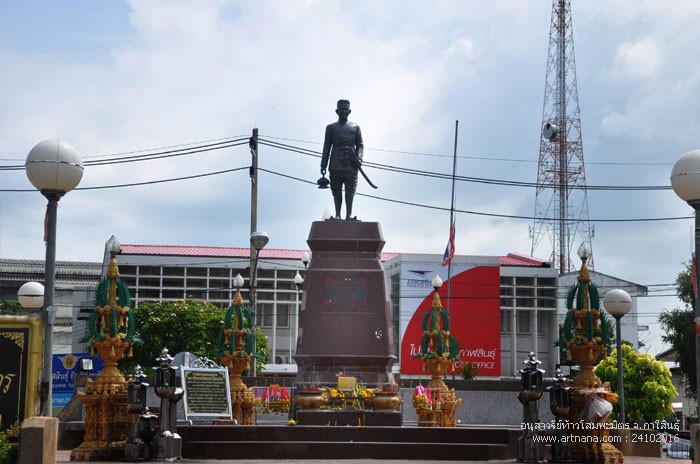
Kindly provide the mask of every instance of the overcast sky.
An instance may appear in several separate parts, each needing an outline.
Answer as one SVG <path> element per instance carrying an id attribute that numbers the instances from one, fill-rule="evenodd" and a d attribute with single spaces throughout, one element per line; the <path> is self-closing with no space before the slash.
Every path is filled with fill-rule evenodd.
<path id="1" fill-rule="evenodd" d="M 248 137 L 255 126 L 262 138 L 320 152 L 325 126 L 335 120 L 336 99 L 351 99 L 353 120 L 363 128 L 366 162 L 451 174 L 455 120 L 459 120 L 457 175 L 536 183 L 551 7 L 546 0 L 372 1 L 23 1 L 0 0 L 0 166 L 22 165 L 30 149 L 41 140 L 57 137 L 74 145 L 87 161 L 166 150 L 207 141 Z M 672 165 L 681 154 L 700 147 L 700 64 L 698 57 L 700 2 L 679 0 L 672 2 L 630 0 L 572 1 L 577 74 L 587 183 L 592 186 L 668 186 Z M 57 259 L 101 261 L 105 241 L 113 234 L 124 244 L 247 246 L 250 226 L 249 150 L 246 145 L 147 162 L 87 166 L 79 189 L 59 201 Z M 656 352 L 662 348 L 656 318 L 661 309 L 679 306 L 671 285 L 692 251 L 692 210 L 670 190 L 621 192 L 593 190 L 588 193 L 589 215 L 596 228 L 593 250 L 597 271 L 650 287 L 650 296 L 640 302 L 640 323 L 652 328 L 640 337 Z M 388 252 L 443 253 L 449 230 L 450 181 L 369 168 L 365 171 L 380 188 L 374 191 L 360 179 L 358 193 L 378 196 L 355 198 L 355 212 L 361 220 L 381 222 Z M 260 167 L 289 177 L 260 172 L 258 228 L 270 234 L 270 247 L 304 249 L 310 225 L 332 206 L 331 194 L 312 185 L 319 176 L 319 158 L 261 145 Z M 0 170 L 0 257 L 44 259 L 44 201 L 20 170 Z M 530 254 L 529 220 L 458 213 L 456 253 L 481 255 Z M 455 207 L 461 210 L 509 216 L 534 216 L 534 188 L 459 182 Z M 89 189 L 93 187 L 153 181 L 237 169 L 233 172 L 196 179 L 121 188 Z M 595 222 L 599 220 L 688 217 L 672 221 Z M 540 245 L 535 254 L 548 260 L 550 251 Z M 395 199 L 425 206 L 400 205 Z"/>

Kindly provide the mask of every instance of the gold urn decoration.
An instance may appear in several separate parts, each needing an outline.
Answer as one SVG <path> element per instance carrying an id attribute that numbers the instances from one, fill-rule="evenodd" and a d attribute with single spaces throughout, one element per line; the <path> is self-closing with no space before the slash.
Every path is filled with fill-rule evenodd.
<path id="1" fill-rule="evenodd" d="M 83 443 L 71 451 L 71 460 L 79 461 L 98 460 L 110 457 L 111 450 L 123 447 L 129 437 L 130 422 L 127 403 L 127 385 L 124 377 L 118 369 L 118 363 L 126 354 L 130 355 L 133 344 L 142 341 L 135 335 L 136 329 L 135 320 L 130 311 L 130 298 L 128 286 L 119 279 L 119 272 L 116 255 L 120 250 L 120 245 L 113 235 L 106 244 L 111 256 L 109 267 L 106 276 L 97 286 L 94 299 L 95 309 L 90 316 L 87 327 L 87 335 L 80 341 L 88 343 L 92 354 L 96 353 L 104 361 L 104 368 L 94 380 L 88 379 L 84 393 L 78 393 L 78 398 L 85 406 L 85 435 Z"/>
<path id="2" fill-rule="evenodd" d="M 413 404 L 418 415 L 418 426 L 456 427 L 456 410 L 461 404 L 462 400 L 456 398 L 455 389 L 449 389 L 443 380 L 444 373 L 458 360 L 459 346 L 458 342 L 454 335 L 450 333 L 450 326 L 449 313 L 443 308 L 438 291 L 442 284 L 440 277 L 436 276 L 433 280 L 432 284 L 435 290 L 432 306 L 423 317 L 421 325 L 423 332 L 420 347 L 420 352 L 413 357 L 420 357 L 423 361 L 423 370 L 432 376 L 427 389 L 415 394 Z"/>
<path id="3" fill-rule="evenodd" d="M 624 459 L 622 453 L 609 442 L 608 416 L 617 397 L 610 389 L 609 383 L 603 384 L 592 368 L 601 360 L 605 358 L 612 334 L 605 312 L 601 309 L 598 289 L 591 279 L 587 263 L 591 255 L 589 245 L 584 242 L 577 251 L 582 263 L 577 282 L 568 289 L 566 301 L 567 314 L 563 323 L 560 327 L 560 339 L 554 344 L 567 351 L 566 359 L 579 365 L 580 369 L 571 383 L 571 406 L 567 419 L 573 423 L 586 424 L 586 427 L 571 428 L 571 434 L 579 436 L 572 440 L 572 452 L 577 462 L 594 463 L 622 463 Z"/>

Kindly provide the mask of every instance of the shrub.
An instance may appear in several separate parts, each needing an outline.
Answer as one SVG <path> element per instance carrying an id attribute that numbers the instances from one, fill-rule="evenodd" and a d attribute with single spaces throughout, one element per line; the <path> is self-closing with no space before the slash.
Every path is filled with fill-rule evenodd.
<path id="1" fill-rule="evenodd" d="M 4 432 L 0 432 L 0 464 L 16 464 L 18 457 L 18 448 L 16 444 L 10 442 L 7 436 Z"/>

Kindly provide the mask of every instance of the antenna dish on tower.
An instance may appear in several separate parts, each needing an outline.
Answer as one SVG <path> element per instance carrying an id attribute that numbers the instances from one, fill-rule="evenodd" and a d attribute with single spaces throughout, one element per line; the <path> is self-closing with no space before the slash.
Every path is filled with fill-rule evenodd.
<path id="1" fill-rule="evenodd" d="M 559 131 L 557 126 L 553 124 L 549 123 L 546 123 L 543 128 L 543 129 L 542 133 L 544 138 L 551 141 L 552 140 L 558 135 Z"/>

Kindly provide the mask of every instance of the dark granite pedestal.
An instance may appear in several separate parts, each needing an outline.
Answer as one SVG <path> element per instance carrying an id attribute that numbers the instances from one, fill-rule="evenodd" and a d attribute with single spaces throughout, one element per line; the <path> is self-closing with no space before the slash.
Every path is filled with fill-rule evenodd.
<path id="1" fill-rule="evenodd" d="M 300 328 L 295 359 L 298 367 L 295 383 L 299 386 L 335 386 L 338 374 L 357 378 L 358 382 L 370 386 L 382 386 L 393 382 L 391 367 L 395 361 L 390 312 L 380 255 L 384 242 L 379 223 L 355 221 L 332 221 L 313 222 L 307 243 L 313 253 L 304 281 L 304 293 L 300 318 Z"/>

